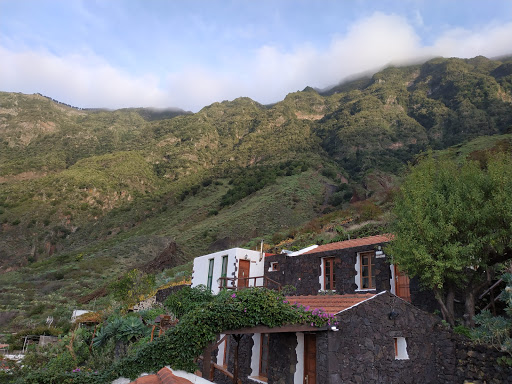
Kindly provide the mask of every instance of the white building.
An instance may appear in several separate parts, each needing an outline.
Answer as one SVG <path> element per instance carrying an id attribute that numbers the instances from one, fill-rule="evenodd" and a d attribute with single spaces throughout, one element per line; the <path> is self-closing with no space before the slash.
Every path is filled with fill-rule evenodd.
<path id="1" fill-rule="evenodd" d="M 89 310 L 79 310 L 75 309 L 72 314 L 71 321 L 73 323 L 75 323 L 77 318 L 82 315 L 86 313 L 92 312 Z"/>
<path id="2" fill-rule="evenodd" d="M 241 248 L 234 248 L 217 252 L 194 258 L 191 286 L 193 287 L 203 284 L 215 294 L 219 292 L 222 288 L 233 289 L 237 289 L 245 287 L 262 286 L 266 286 L 270 283 L 264 277 L 264 254 L 259 251 L 248 250 Z M 269 288 L 277 288 L 270 285 Z"/>

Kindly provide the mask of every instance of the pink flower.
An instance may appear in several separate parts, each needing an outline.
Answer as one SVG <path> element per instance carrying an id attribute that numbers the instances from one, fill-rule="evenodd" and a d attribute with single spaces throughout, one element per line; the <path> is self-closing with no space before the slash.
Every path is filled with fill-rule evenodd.
<path id="1" fill-rule="evenodd" d="M 235 293 L 231 295 L 232 298 L 236 298 L 236 294 Z"/>
<path id="2" fill-rule="evenodd" d="M 285 304 L 289 302 L 287 300 L 283 300 L 283 304 L 284 302 Z"/>

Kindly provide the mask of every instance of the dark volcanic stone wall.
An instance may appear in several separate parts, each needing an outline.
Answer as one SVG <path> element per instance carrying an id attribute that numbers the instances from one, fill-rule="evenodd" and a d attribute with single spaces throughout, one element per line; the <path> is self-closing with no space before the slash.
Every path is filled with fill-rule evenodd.
<path id="1" fill-rule="evenodd" d="M 383 247 L 384 243 L 372 245 L 357 247 L 340 250 L 296 256 L 288 256 L 284 254 L 273 255 L 265 258 L 265 275 L 281 284 L 282 287 L 289 285 L 295 288 L 295 292 L 286 294 L 299 295 L 317 295 L 321 287 L 319 279 L 321 272 L 321 258 L 335 257 L 336 294 L 356 294 L 357 286 L 355 282 L 356 272 L 355 266 L 358 252 L 374 251 L 379 245 Z M 439 307 L 431 291 L 421 289 L 417 278 L 411 278 L 410 285 L 411 301 L 416 306 L 428 312 L 434 312 Z M 372 292 L 391 291 L 391 274 L 390 265 L 386 257 L 375 257 L 376 289 Z M 269 271 L 272 262 L 277 262 L 279 266 L 279 271 Z"/>
<path id="2" fill-rule="evenodd" d="M 441 324 L 437 324 L 437 336 L 436 361 L 439 383 L 454 383 L 458 382 L 462 383 L 466 381 L 475 384 L 487 384 L 512 383 L 512 367 L 500 366 L 497 362 L 498 358 L 504 356 L 510 356 L 485 346 L 474 345 L 467 339 L 462 336 L 446 331 Z"/>
<path id="3" fill-rule="evenodd" d="M 281 286 L 290 285 L 296 288 L 295 295 L 316 295 L 321 288 L 319 280 L 321 273 L 321 259 L 327 257 L 335 257 L 335 265 L 336 291 L 339 294 L 350 293 L 354 293 L 357 288 L 355 283 L 356 271 L 355 267 L 358 252 L 373 251 L 382 243 L 368 246 L 363 246 L 333 251 L 315 253 L 296 256 L 287 256 L 283 254 L 269 256 L 265 258 L 265 273 L 269 278 L 279 282 Z M 376 279 L 376 291 L 390 290 L 390 266 L 385 257 L 375 259 Z M 279 266 L 279 271 L 275 271 L 269 272 L 270 262 L 278 262 Z"/>
<path id="4" fill-rule="evenodd" d="M 239 372 L 239 377 L 243 384 L 254 384 L 254 381 L 249 380 L 248 377 L 251 373 L 251 359 L 253 343 L 252 334 L 246 334 L 241 337 L 239 348 L 239 360 L 238 364 Z M 234 352 L 237 343 L 233 336 L 230 336 L 229 344 L 229 352 L 227 355 L 227 370 L 232 373 L 234 372 Z M 218 384 L 232 384 L 232 379 L 229 378 L 216 370 L 214 377 L 214 382 Z M 218 354 L 216 349 L 214 357 Z"/>
<path id="5" fill-rule="evenodd" d="M 189 285 L 183 284 L 185 285 L 180 285 L 174 286 L 167 288 L 158 290 L 156 294 L 156 301 L 159 303 L 164 303 L 166 298 L 172 294 L 176 292 Z"/>
<path id="6" fill-rule="evenodd" d="M 335 384 L 348 383 L 383 384 L 390 383 L 437 383 L 436 368 L 435 337 L 433 333 L 434 326 L 437 322 L 436 318 L 389 294 L 385 293 L 339 315 L 339 332 L 328 332 L 328 367 L 329 375 L 327 383 Z M 406 337 L 409 360 L 395 360 L 394 337 Z M 392 309 L 399 314 L 396 319 L 390 320 L 388 316 Z"/>
<path id="7" fill-rule="evenodd" d="M 460 383 L 487 384 L 512 383 L 512 367 L 502 367 L 497 364 L 497 359 L 505 354 L 485 347 L 472 345 L 469 340 L 444 327 L 439 318 L 423 311 L 408 303 L 388 293 L 383 293 L 373 298 L 337 315 L 339 322 L 338 331 L 316 331 L 317 357 L 317 383 L 326 384 L 387 384 L 398 383 L 445 384 Z M 297 361 L 296 349 L 297 343 L 296 333 L 272 333 L 269 342 L 269 371 L 268 384 L 293 384 Z M 248 377 L 251 373 L 252 335 L 244 335 L 240 343 L 239 356 L 239 377 L 243 384 L 255 384 Z M 406 338 L 409 360 L 395 360 L 394 337 L 402 337 Z M 232 337 L 227 369 L 233 373 L 234 361 L 234 341 Z M 219 384 L 231 384 L 231 380 L 216 371 L 215 382 Z M 394 319 L 390 319 L 388 314 L 392 311 L 399 315 Z"/>
<path id="8" fill-rule="evenodd" d="M 296 370 L 297 358 L 296 352 L 297 342 L 297 338 L 295 333 L 276 333 L 270 334 L 269 345 L 269 361 L 268 384 L 294 384 L 294 374 Z"/>

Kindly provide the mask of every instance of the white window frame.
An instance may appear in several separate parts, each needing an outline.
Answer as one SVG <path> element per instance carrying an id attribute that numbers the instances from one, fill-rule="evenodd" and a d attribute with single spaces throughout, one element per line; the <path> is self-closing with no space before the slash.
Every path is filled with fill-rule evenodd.
<path id="1" fill-rule="evenodd" d="M 394 337 L 393 340 L 394 342 L 395 360 L 408 360 L 409 356 L 407 350 L 407 345 L 406 338 L 404 337 Z"/>
<path id="2" fill-rule="evenodd" d="M 325 286 L 325 260 L 328 259 L 335 259 L 335 256 L 327 256 L 329 257 L 325 257 L 321 258 L 320 273 L 319 280 L 320 288 L 319 292 L 323 292 L 327 291 L 326 287 Z M 336 289 L 332 290 L 328 290 L 330 292 L 336 292 Z M 334 264 L 336 263 L 333 263 L 333 268 L 334 270 Z M 333 275 L 335 275 L 334 271 L 333 271 Z"/>
<path id="3" fill-rule="evenodd" d="M 254 382 L 266 384 L 266 381 L 259 380 L 260 374 L 261 347 L 262 335 L 261 333 L 256 333 L 252 335 L 253 342 L 253 346 L 251 352 L 251 373 L 248 378 Z"/>
<path id="4" fill-rule="evenodd" d="M 369 292 L 376 291 L 376 287 L 374 288 L 361 288 L 361 267 L 360 269 L 361 263 L 361 253 L 371 252 L 371 250 L 367 251 L 358 252 L 356 257 L 355 270 L 356 270 L 355 283 L 357 287 L 356 292 Z"/>

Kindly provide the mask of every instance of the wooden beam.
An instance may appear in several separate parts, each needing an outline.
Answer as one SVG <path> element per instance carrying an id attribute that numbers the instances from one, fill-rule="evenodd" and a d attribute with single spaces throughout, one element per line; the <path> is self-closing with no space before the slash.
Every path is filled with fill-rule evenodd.
<path id="1" fill-rule="evenodd" d="M 302 324 L 296 325 L 290 324 L 276 327 L 258 326 L 247 328 L 243 328 L 236 330 L 229 330 L 221 332 L 224 334 L 242 334 L 265 333 L 284 333 L 288 332 L 292 333 L 299 332 L 314 332 L 325 331 L 329 330 L 329 326 L 318 327 L 307 325 Z"/>
<path id="2" fill-rule="evenodd" d="M 210 373 L 211 363 L 211 354 L 214 348 L 213 347 L 213 343 L 209 343 L 203 352 L 202 376 L 204 378 L 208 378 Z"/>

